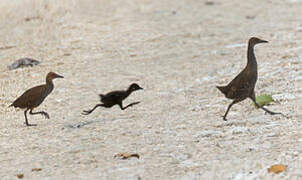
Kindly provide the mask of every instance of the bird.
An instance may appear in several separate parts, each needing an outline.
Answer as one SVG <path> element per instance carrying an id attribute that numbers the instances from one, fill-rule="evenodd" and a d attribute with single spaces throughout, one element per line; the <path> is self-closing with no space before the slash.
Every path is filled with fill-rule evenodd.
<path id="1" fill-rule="evenodd" d="M 258 108 L 260 108 L 271 115 L 281 114 L 282 116 L 282 113 L 278 112 L 273 112 L 259 105 L 256 101 L 255 94 L 255 90 L 254 90 L 258 77 L 257 67 L 257 63 L 256 58 L 254 52 L 254 46 L 257 44 L 264 43 L 268 43 L 268 41 L 260 39 L 256 37 L 251 37 L 248 42 L 247 59 L 247 64 L 245 68 L 227 85 L 225 86 L 216 86 L 225 96 L 226 98 L 234 100 L 229 104 L 229 105 L 223 117 L 223 120 L 227 120 L 226 118 L 228 113 L 230 109 L 233 105 L 242 101 L 248 98 L 252 100 Z"/>
<path id="2" fill-rule="evenodd" d="M 112 91 L 104 95 L 105 94 L 99 94 L 100 100 L 102 103 L 103 104 L 98 104 L 94 106 L 95 107 L 90 110 L 84 110 L 82 114 L 85 115 L 87 115 L 93 112 L 97 107 L 101 107 L 110 108 L 115 105 L 119 105 L 120 109 L 123 110 L 124 110 L 132 106 L 141 103 L 139 102 L 135 102 L 123 107 L 123 100 L 127 98 L 132 92 L 139 90 L 143 90 L 143 88 L 138 85 L 139 84 L 133 83 L 127 88 L 129 89 L 125 90 Z"/>
<path id="3" fill-rule="evenodd" d="M 64 77 L 53 72 L 49 72 L 46 77 L 46 84 L 41 85 L 31 88 L 26 91 L 12 103 L 9 107 L 13 107 L 18 108 L 25 109 L 24 113 L 25 119 L 25 124 L 28 126 L 36 126 L 36 124 L 29 124 L 27 116 L 27 112 L 29 111 L 29 114 L 33 115 L 40 114 L 44 116 L 44 117 L 48 119 L 50 118 L 48 113 L 43 111 L 37 112 L 33 112 L 33 109 L 39 106 L 52 91 L 54 88 L 53 79 L 58 78 L 64 78 Z"/>

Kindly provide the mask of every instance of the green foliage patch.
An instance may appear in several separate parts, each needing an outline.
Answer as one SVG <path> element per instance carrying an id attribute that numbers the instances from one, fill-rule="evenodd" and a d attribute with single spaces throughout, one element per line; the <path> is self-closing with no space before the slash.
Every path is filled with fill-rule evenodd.
<path id="1" fill-rule="evenodd" d="M 256 102 L 262 107 L 265 105 L 267 105 L 274 101 L 271 95 L 263 94 L 264 95 L 260 95 L 256 97 Z M 257 108 L 256 104 L 254 102 L 255 107 Z"/>

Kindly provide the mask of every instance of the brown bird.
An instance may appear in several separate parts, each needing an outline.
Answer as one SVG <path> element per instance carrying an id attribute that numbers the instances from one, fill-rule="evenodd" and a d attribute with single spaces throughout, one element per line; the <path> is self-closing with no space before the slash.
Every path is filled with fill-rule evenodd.
<path id="1" fill-rule="evenodd" d="M 49 119 L 49 114 L 43 111 L 37 112 L 32 112 L 32 110 L 40 105 L 44 100 L 52 91 L 54 89 L 54 85 L 52 81 L 53 79 L 58 78 L 64 78 L 64 77 L 53 72 L 49 72 L 46 77 L 46 84 L 34 87 L 26 91 L 9 106 L 9 107 L 14 106 L 15 108 L 19 107 L 17 108 L 25 109 L 24 114 L 25 118 L 25 122 L 27 126 L 34 126 L 37 124 L 29 124 L 28 122 L 27 115 L 27 111 L 30 109 L 29 114 L 33 115 L 37 114 L 41 114 L 46 117 L 45 118 Z"/>
<path id="2" fill-rule="evenodd" d="M 100 102 L 101 100 L 102 104 L 97 104 L 93 109 L 89 110 L 84 110 L 82 114 L 85 115 L 87 115 L 93 112 L 96 108 L 101 106 L 106 108 L 110 108 L 115 105 L 119 105 L 119 106 L 121 110 L 125 110 L 127 108 L 137 104 L 141 102 L 135 102 L 130 104 L 125 107 L 123 107 L 122 101 L 128 97 L 131 93 L 137 90 L 141 90 L 144 88 L 141 88 L 138 84 L 134 83 L 132 84 L 131 84 L 127 90 L 113 91 L 108 93 L 104 95 L 103 94 L 99 94 L 100 98 Z"/>
<path id="3" fill-rule="evenodd" d="M 254 47 L 256 44 L 263 43 L 268 43 L 268 41 L 262 40 L 258 38 L 254 37 L 253 37 L 249 39 L 248 46 L 247 57 L 248 61 L 246 66 L 228 85 L 224 86 L 216 86 L 225 96 L 226 98 L 233 99 L 233 102 L 229 105 L 225 114 L 223 117 L 223 120 L 226 120 L 226 117 L 231 107 L 235 104 L 246 99 L 246 98 L 250 98 L 256 105 L 257 107 L 262 109 L 271 115 L 282 114 L 282 113 L 273 112 L 265 108 L 260 106 L 256 101 L 254 89 L 258 76 L 257 67 L 257 63 L 256 58 L 254 52 Z"/>

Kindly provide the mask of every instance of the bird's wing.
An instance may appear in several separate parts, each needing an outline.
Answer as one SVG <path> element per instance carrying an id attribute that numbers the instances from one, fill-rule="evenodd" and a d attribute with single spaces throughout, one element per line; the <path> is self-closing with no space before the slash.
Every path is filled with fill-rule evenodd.
<path id="1" fill-rule="evenodd" d="M 44 85 L 40 85 L 42 86 L 37 86 L 27 90 L 19 97 L 14 101 L 12 105 L 16 107 L 25 108 L 30 106 L 34 106 L 36 102 L 40 100 L 44 91 Z"/>
<path id="2" fill-rule="evenodd" d="M 121 98 L 122 98 L 123 94 L 123 91 L 113 91 L 109 93 L 108 93 L 103 97 L 101 98 L 104 99 L 106 101 L 115 101 Z"/>
<path id="3" fill-rule="evenodd" d="M 250 91 L 250 85 L 248 81 L 247 82 L 243 82 L 243 83 L 231 86 L 227 94 L 227 97 L 232 99 L 237 98 L 241 98 L 241 97 L 243 98 L 248 96 Z"/>
<path id="4" fill-rule="evenodd" d="M 237 75 L 227 86 L 229 87 L 229 90 L 226 96 L 229 98 L 234 99 L 234 98 L 247 97 L 250 91 L 252 85 L 249 79 L 249 76 L 245 75 L 245 71 L 243 71 Z"/>

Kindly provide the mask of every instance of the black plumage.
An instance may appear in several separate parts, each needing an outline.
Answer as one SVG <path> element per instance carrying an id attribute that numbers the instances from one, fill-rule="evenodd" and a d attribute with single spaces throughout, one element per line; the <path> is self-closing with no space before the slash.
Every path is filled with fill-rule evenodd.
<path id="1" fill-rule="evenodd" d="M 137 90 L 141 90 L 144 88 L 141 88 L 138 84 L 134 83 L 132 84 L 131 84 L 127 90 L 123 90 L 115 91 L 110 92 L 104 95 L 105 94 L 99 94 L 100 98 L 100 101 L 103 103 L 101 104 L 94 105 L 96 106 L 90 110 L 84 110 L 82 114 L 85 115 L 87 115 L 93 112 L 97 107 L 101 107 L 110 108 L 115 105 L 119 105 L 120 109 L 123 110 L 127 109 L 127 108 L 137 104 L 141 102 L 135 102 L 123 107 L 123 100 L 127 98 L 131 93 Z"/>

